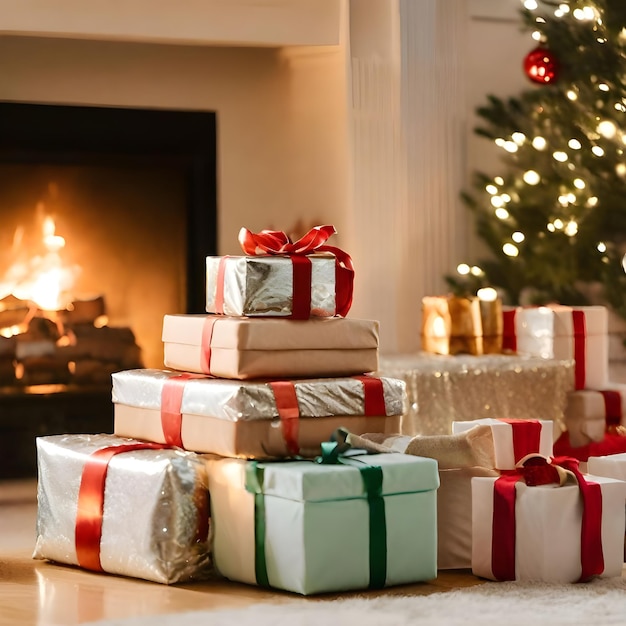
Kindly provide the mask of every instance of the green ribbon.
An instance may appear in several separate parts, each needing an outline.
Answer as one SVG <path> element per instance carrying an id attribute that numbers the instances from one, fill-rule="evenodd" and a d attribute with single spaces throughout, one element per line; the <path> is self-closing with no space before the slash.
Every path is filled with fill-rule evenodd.
<path id="1" fill-rule="evenodd" d="M 387 542 L 385 502 L 382 494 L 383 474 L 382 467 L 366 464 L 362 461 L 346 454 L 351 447 L 349 440 L 349 433 L 343 429 L 338 429 L 333 435 L 330 441 L 321 443 L 322 455 L 314 460 L 320 464 L 340 464 L 353 466 L 359 470 L 367 497 L 369 509 L 369 549 L 370 589 L 379 589 L 385 586 L 387 571 Z M 361 455 L 367 452 L 354 450 L 351 452 Z"/>
<path id="2" fill-rule="evenodd" d="M 246 464 L 246 476 L 245 487 L 248 492 L 254 494 L 255 502 L 254 516 L 255 520 L 255 576 L 258 585 L 264 587 L 270 587 L 267 571 L 267 566 L 265 548 L 266 524 L 265 499 L 263 494 L 264 468 L 259 466 L 257 462 L 252 461 Z"/>

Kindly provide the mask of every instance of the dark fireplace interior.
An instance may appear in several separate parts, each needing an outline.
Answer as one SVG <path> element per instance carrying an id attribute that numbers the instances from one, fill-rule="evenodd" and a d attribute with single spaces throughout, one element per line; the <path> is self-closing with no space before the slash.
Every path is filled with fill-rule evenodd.
<path id="1" fill-rule="evenodd" d="M 164 313 L 203 313 L 205 256 L 216 254 L 216 115 L 210 112 L 0 103 L 0 389 L 0 479 L 36 475 L 35 437 L 46 434 L 113 432 L 110 372 L 137 367 L 162 367 L 161 323 Z"/>

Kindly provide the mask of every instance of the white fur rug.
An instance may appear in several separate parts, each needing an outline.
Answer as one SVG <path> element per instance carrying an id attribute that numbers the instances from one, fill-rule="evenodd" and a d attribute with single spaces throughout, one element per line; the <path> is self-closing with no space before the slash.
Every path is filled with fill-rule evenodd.
<path id="1" fill-rule="evenodd" d="M 325 624 L 333 626 L 587 626 L 624 626 L 626 622 L 626 580 L 620 579 L 598 579 L 588 584 L 556 585 L 517 583 L 487 583 L 468 588 L 422 596 L 381 596 L 376 598 L 327 601 L 311 599 L 300 599 L 281 604 L 257 604 L 244 609 L 232 610 L 203 611 L 99 622 L 99 626 L 317 626 Z"/>

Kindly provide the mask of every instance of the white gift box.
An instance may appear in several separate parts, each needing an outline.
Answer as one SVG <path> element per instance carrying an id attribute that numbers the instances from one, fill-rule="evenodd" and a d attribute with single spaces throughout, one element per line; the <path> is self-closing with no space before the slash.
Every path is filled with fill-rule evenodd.
<path id="1" fill-rule="evenodd" d="M 167 584 L 205 577 L 210 565 L 208 531 L 208 499 L 206 466 L 197 454 L 173 449 L 146 449 L 147 443 L 108 435 L 56 435 L 37 438 L 38 470 L 38 497 L 37 534 L 33 557 Z M 110 448 L 123 449 L 126 445 L 139 448 L 112 455 L 108 463 L 101 491 L 96 494 L 83 492 L 89 471 L 99 464 L 93 458 Z M 98 522 L 101 526 L 100 540 L 94 544 L 79 539 L 79 524 L 86 523 L 95 524 L 93 515 L 89 516 L 92 502 L 98 499 L 104 500 Z"/>
<path id="2" fill-rule="evenodd" d="M 564 413 L 565 426 L 569 433 L 570 441 L 573 446 L 582 446 L 588 444 L 590 440 L 597 442 L 602 441 L 608 429 L 626 425 L 626 385 L 610 383 L 606 389 L 594 390 L 589 389 L 573 391 L 568 394 L 567 403 Z"/>
<path id="3" fill-rule="evenodd" d="M 539 581 L 551 583 L 571 583 L 581 579 L 581 527 L 583 506 L 578 484 L 528 486 L 520 481 L 515 484 L 515 581 Z M 625 511 L 626 483 L 610 478 L 586 475 L 587 480 L 600 484 L 602 495 L 601 537 L 604 567 L 601 577 L 620 577 L 622 572 L 625 523 Z M 475 575 L 497 581 L 492 568 L 493 545 L 494 485 L 497 478 L 477 477 L 472 479 L 472 570 Z"/>
<path id="4" fill-rule="evenodd" d="M 252 584 L 263 584 L 305 595 L 325 592 L 367 588 L 377 579 L 380 587 L 428 580 L 436 578 L 436 492 L 438 481 L 436 460 L 391 453 L 353 457 L 348 465 L 300 461 L 257 464 L 236 459 L 211 458 L 207 460 L 211 498 L 215 564 L 220 573 L 230 580 Z M 378 497 L 368 498 L 362 471 L 370 471 L 382 472 L 382 483 Z M 250 484 L 250 471 L 258 483 L 256 494 Z M 376 553 L 381 560 L 374 566 Z"/>
<path id="5" fill-rule="evenodd" d="M 402 380 L 378 377 L 353 377 L 300 379 L 276 381 L 257 380 L 249 381 L 230 380 L 183 374 L 167 370 L 139 369 L 119 372 L 112 374 L 112 397 L 114 405 L 114 431 L 116 435 L 176 445 L 189 450 L 243 458 L 273 458 L 299 454 L 306 457 L 319 455 L 321 442 L 327 441 L 336 429 L 343 426 L 355 434 L 370 432 L 398 432 L 406 400 L 405 384 Z"/>
<path id="6" fill-rule="evenodd" d="M 598 457 L 589 457 L 587 464 L 588 470 L 591 474 L 613 478 L 624 481 L 626 481 L 626 453 L 621 453 L 617 454 Z"/>
<path id="7" fill-rule="evenodd" d="M 503 347 L 512 349 L 521 355 L 536 356 L 551 359 L 573 359 L 575 363 L 575 373 L 576 389 L 597 389 L 606 387 L 608 379 L 608 312 L 605 306 L 594 306 L 569 307 L 557 305 L 546 307 L 518 307 L 506 309 L 504 313 L 504 324 Z"/>
<path id="8" fill-rule="evenodd" d="M 487 418 L 469 421 L 459 421 L 453 422 L 452 427 L 453 435 L 466 431 L 479 424 L 487 425 L 491 427 L 494 445 L 495 459 L 495 467 L 499 470 L 508 470 L 515 469 L 517 463 L 528 454 L 539 454 L 545 457 L 550 457 L 553 453 L 554 427 L 553 421 L 547 420 L 511 420 Z"/>

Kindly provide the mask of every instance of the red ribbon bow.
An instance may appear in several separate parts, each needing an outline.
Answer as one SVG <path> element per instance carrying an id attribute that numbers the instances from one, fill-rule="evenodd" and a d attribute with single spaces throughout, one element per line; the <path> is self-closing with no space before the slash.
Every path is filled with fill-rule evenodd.
<path id="1" fill-rule="evenodd" d="M 333 225 L 315 226 L 294 243 L 283 231 L 263 230 L 255 234 L 245 228 L 241 228 L 238 239 L 245 254 L 253 256 L 268 254 L 273 255 L 288 255 L 292 258 L 294 273 L 294 287 L 292 319 L 308 319 L 311 314 L 311 265 L 307 255 L 320 252 L 328 252 L 336 257 L 335 288 L 336 314 L 345 318 L 352 304 L 354 269 L 351 257 L 344 251 L 337 247 L 325 245 L 330 236 L 337 233 Z"/>
<path id="2" fill-rule="evenodd" d="M 518 469 L 505 472 L 494 482 L 492 548 L 492 573 L 497 580 L 515 580 L 515 544 L 516 540 L 515 509 L 516 494 L 515 483 L 522 480 L 529 486 L 535 486 L 549 484 L 561 484 L 561 472 L 558 468 L 570 471 L 576 478 L 582 500 L 581 545 L 581 574 L 580 583 L 604 572 L 601 525 L 602 519 L 602 492 L 599 484 L 587 481 L 579 469 L 579 460 L 568 457 L 554 457 L 550 462 L 542 456 L 531 456 Z"/>

